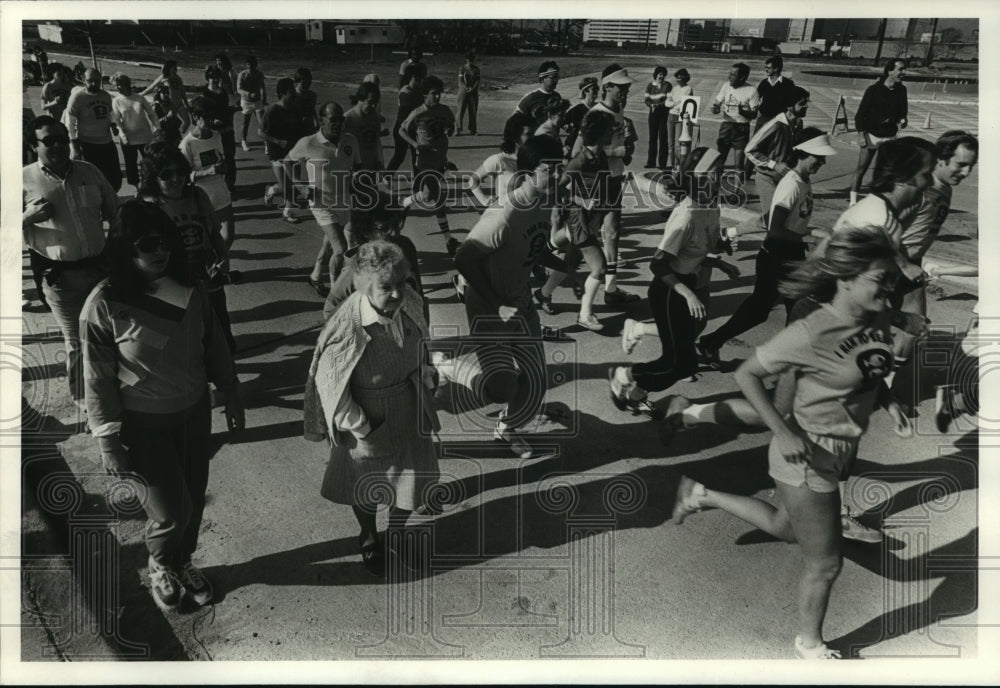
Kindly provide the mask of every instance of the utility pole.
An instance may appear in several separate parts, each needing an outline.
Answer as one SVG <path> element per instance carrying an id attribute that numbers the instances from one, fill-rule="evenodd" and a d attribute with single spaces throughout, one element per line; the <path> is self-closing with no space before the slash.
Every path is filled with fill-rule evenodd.
<path id="1" fill-rule="evenodd" d="M 930 67 L 933 61 L 933 51 L 935 43 L 935 36 L 938 18 L 932 19 L 930 41 L 927 52 L 924 67 Z"/>
<path id="2" fill-rule="evenodd" d="M 887 19 L 884 18 L 880 20 L 877 38 L 878 42 L 876 54 L 874 58 L 873 66 L 878 66 L 881 58 L 887 23 Z"/>
<path id="3" fill-rule="evenodd" d="M 840 44 L 843 49 L 846 45 L 848 38 L 848 31 L 850 19 L 845 19 L 843 31 L 842 32 Z"/>
<path id="4" fill-rule="evenodd" d="M 650 37 L 651 31 L 652 19 L 647 19 L 647 27 L 645 43 L 646 43 L 646 50 L 648 53 L 650 46 Z"/>

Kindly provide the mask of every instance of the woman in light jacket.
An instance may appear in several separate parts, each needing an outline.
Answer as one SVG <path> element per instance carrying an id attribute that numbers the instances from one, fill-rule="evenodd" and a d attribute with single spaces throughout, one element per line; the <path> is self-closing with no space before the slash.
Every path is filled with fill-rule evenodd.
<path id="1" fill-rule="evenodd" d="M 439 478 L 437 450 L 430 436 L 440 428 L 432 400 L 436 377 L 423 344 L 430 339 L 420 297 L 407 282 L 411 266 L 397 245 L 378 240 L 363 244 L 352 261 L 357 290 L 339 306 L 320 335 L 305 390 L 305 437 L 317 441 L 327 436 L 331 444 L 331 453 L 320 494 L 334 503 L 351 505 L 361 528 L 359 542 L 363 565 L 374 575 L 385 575 L 387 549 L 384 537 L 377 532 L 376 514 L 379 503 L 389 506 L 389 523 L 395 545 L 389 548 L 405 567 L 415 569 L 426 550 L 398 544 L 410 541 L 402 530 L 411 512 L 425 509 Z"/>

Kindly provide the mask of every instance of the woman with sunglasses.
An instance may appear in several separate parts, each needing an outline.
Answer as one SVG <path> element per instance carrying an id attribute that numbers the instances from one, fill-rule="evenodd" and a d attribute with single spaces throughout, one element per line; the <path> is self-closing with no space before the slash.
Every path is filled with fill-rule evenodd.
<path id="1" fill-rule="evenodd" d="M 183 251 L 175 256 L 175 260 L 183 263 L 185 273 L 191 280 L 200 279 L 206 283 L 208 296 L 222 327 L 223 332 L 232 352 L 237 348 L 231 329 L 223 284 L 230 282 L 229 249 L 221 233 L 221 225 L 210 198 L 204 190 L 190 181 L 191 167 L 183 153 L 163 143 L 155 143 L 148 146 L 140 168 L 140 179 L 137 197 L 160 207 L 173 222 Z"/>
<path id="2" fill-rule="evenodd" d="M 159 207 L 132 199 L 122 206 L 120 226 L 108 236 L 109 276 L 95 287 L 80 314 L 89 426 L 100 447 L 104 468 L 115 477 L 137 476 L 147 517 L 148 576 L 154 601 L 163 610 L 176 610 L 186 595 L 200 606 L 212 601 L 213 587 L 193 562 L 204 508 L 211 454 L 211 409 L 207 387 L 210 381 L 227 392 L 226 417 L 229 430 L 242 430 L 245 422 L 234 365 L 222 331 L 202 285 L 170 260 L 179 249 L 177 232 L 170 218 Z"/>
<path id="3" fill-rule="evenodd" d="M 896 248 L 886 234 L 869 228 L 852 228 L 833 235 L 822 257 L 814 256 L 798 266 L 780 286 L 783 297 L 797 299 L 812 297 L 821 305 L 801 320 L 796 320 L 757 350 L 735 373 L 735 379 L 749 403 L 774 434 L 769 450 L 769 473 L 774 480 L 780 501 L 777 507 L 754 497 L 719 492 L 682 476 L 672 514 L 677 523 L 707 506 L 722 509 L 785 541 L 799 543 L 804 561 L 798 589 L 798 625 L 793 647 L 797 658 L 836 659 L 841 654 L 822 643 L 822 627 L 831 588 L 841 569 L 841 509 L 838 483 L 848 477 L 886 375 L 891 371 L 895 353 L 887 301 L 899 277 Z M 791 415 L 779 413 L 764 386 L 764 378 L 792 371 L 797 378 Z"/>

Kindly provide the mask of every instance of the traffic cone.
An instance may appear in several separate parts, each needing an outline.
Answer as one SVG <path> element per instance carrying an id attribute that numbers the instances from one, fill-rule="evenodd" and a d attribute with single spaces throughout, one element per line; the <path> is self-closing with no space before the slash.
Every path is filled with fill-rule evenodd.
<path id="1" fill-rule="evenodd" d="M 923 125 L 922 129 L 931 129 L 931 116 L 930 112 L 928 112 Z"/>
<path id="2" fill-rule="evenodd" d="M 689 115 L 685 114 L 681 122 L 681 132 L 678 139 L 678 144 L 681 160 L 685 160 L 691 151 L 692 143 L 692 137 L 691 132 L 692 124 Z"/>

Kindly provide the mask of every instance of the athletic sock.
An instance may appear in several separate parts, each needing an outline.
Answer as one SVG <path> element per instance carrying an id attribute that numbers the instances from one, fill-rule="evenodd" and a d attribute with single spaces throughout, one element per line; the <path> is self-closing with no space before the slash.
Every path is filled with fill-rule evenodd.
<path id="1" fill-rule="evenodd" d="M 854 190 L 850 191 L 850 206 L 852 206 L 856 204 L 858 200 L 858 193 Z"/>
<path id="2" fill-rule="evenodd" d="M 690 427 L 697 424 L 715 422 L 714 404 L 693 404 L 682 411 L 682 418 L 685 427 Z"/>
<path id="3" fill-rule="evenodd" d="M 609 263 L 605 269 L 605 290 L 608 294 L 617 291 L 616 277 L 617 267 L 614 263 Z"/>

